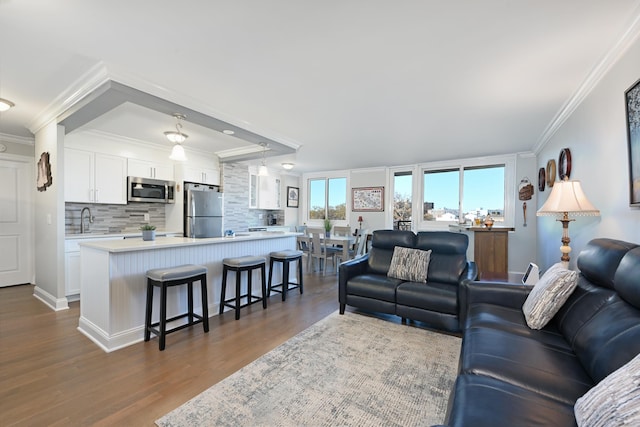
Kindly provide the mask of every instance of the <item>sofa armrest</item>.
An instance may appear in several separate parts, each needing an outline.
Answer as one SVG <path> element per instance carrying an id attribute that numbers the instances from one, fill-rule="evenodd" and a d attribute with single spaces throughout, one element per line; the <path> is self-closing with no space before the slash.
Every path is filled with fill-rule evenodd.
<path id="1" fill-rule="evenodd" d="M 474 281 L 477 279 L 478 275 L 478 271 L 476 263 L 472 261 L 467 261 L 467 267 L 462 279 L 465 280 L 470 281 Z"/>
<path id="2" fill-rule="evenodd" d="M 369 254 L 368 253 L 360 257 L 344 262 L 339 265 L 339 301 L 342 305 L 346 303 L 346 285 L 349 280 L 354 277 L 363 274 L 367 272 Z"/>
<path id="3" fill-rule="evenodd" d="M 468 308 L 471 304 L 484 303 L 499 305 L 512 308 L 521 308 L 532 288 L 533 287 L 517 283 L 478 281 L 472 281 L 466 280 L 462 282 L 459 293 L 459 299 L 460 309 L 459 313 L 461 330 L 465 327 Z"/>

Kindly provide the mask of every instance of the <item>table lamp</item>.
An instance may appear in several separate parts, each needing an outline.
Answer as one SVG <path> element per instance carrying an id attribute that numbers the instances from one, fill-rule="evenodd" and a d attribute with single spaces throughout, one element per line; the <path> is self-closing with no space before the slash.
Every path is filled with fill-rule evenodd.
<path id="1" fill-rule="evenodd" d="M 581 187 L 580 181 L 574 180 L 569 181 L 566 176 L 562 181 L 556 182 L 552 189 L 551 193 L 547 200 L 537 212 L 537 216 L 560 216 L 561 218 L 556 220 L 561 222 L 563 226 L 562 245 L 560 248 L 562 254 L 561 260 L 567 267 L 570 259 L 569 254 L 571 250 L 569 246 L 570 239 L 568 232 L 568 224 L 576 219 L 569 219 L 569 214 L 580 216 L 600 216 L 600 212 L 593 206 L 584 193 Z"/>
<path id="2" fill-rule="evenodd" d="M 363 218 L 362 216 L 359 216 L 357 221 L 359 222 L 359 229 L 362 230 L 362 226 Z"/>

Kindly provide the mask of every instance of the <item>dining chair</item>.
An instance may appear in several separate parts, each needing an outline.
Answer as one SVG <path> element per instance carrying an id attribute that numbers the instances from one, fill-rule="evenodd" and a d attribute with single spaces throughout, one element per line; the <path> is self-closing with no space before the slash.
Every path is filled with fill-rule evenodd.
<path id="1" fill-rule="evenodd" d="M 368 238 L 370 234 L 368 230 L 364 230 L 360 229 L 358 232 L 358 237 L 359 239 L 357 244 L 356 249 L 355 257 L 359 257 L 363 255 L 367 252 L 367 246 Z"/>
<path id="2" fill-rule="evenodd" d="M 333 229 L 333 234 L 336 236 L 350 236 L 351 234 L 351 227 L 349 226 L 334 226 Z"/>
<path id="3" fill-rule="evenodd" d="M 326 275 L 326 263 L 329 258 L 332 262 L 336 271 L 336 255 L 337 251 L 333 250 L 327 248 L 326 243 L 322 236 L 324 236 L 324 230 L 320 228 L 316 229 L 308 227 L 307 232 L 310 237 L 311 243 L 311 249 L 310 253 L 311 259 L 318 259 L 318 267 L 322 269 L 322 274 Z"/>
<path id="4" fill-rule="evenodd" d="M 296 232 L 305 233 L 301 236 L 297 236 L 297 244 L 298 250 L 303 251 L 303 257 L 306 257 L 307 271 L 311 270 L 310 269 L 311 255 L 310 257 L 311 247 L 311 241 L 309 236 L 307 232 L 307 225 L 303 226 L 296 226 Z"/>

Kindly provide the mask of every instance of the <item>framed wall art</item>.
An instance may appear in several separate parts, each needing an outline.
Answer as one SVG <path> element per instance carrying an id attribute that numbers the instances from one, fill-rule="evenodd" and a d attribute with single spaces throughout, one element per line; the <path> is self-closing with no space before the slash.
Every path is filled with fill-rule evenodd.
<path id="1" fill-rule="evenodd" d="M 384 187 L 361 187 L 359 188 L 352 188 L 352 211 L 357 212 L 364 212 L 368 211 L 371 212 L 384 211 Z"/>
<path id="2" fill-rule="evenodd" d="M 287 189 L 287 207 L 298 208 L 299 206 L 299 188 L 297 187 L 292 187 L 288 186 Z"/>
<path id="3" fill-rule="evenodd" d="M 638 80 L 625 92 L 627 127 L 628 150 L 629 168 L 629 184 L 630 206 L 640 207 L 640 80 Z"/>

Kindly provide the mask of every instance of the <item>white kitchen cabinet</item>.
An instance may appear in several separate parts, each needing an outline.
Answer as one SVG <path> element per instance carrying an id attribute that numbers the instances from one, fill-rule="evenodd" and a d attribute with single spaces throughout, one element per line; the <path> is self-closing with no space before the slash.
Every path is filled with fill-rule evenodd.
<path id="1" fill-rule="evenodd" d="M 128 176 L 174 181 L 174 174 L 173 165 L 157 162 L 148 161 L 130 158 L 127 164 Z"/>
<path id="2" fill-rule="evenodd" d="M 116 204 L 127 204 L 126 183 L 127 164 L 125 158 L 116 156 L 69 148 L 65 148 L 65 202 Z"/>
<path id="3" fill-rule="evenodd" d="M 249 207 L 254 208 L 272 210 L 281 208 L 281 197 L 280 178 L 276 176 L 259 176 L 254 174 L 250 174 L 250 194 Z"/>
<path id="4" fill-rule="evenodd" d="M 120 240 L 124 237 L 116 237 L 107 236 L 103 237 L 91 238 L 83 239 L 65 239 L 65 296 L 70 297 L 71 301 L 79 299 L 81 284 L 81 274 L 80 251 L 79 243 L 83 242 L 83 243 L 101 240 Z"/>
<path id="5" fill-rule="evenodd" d="M 212 168 L 190 167 L 186 167 L 184 171 L 184 181 L 207 184 L 212 185 L 220 185 L 220 170 Z"/>

